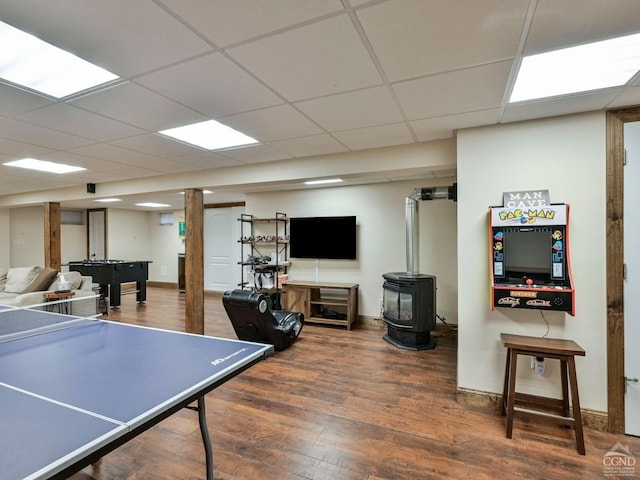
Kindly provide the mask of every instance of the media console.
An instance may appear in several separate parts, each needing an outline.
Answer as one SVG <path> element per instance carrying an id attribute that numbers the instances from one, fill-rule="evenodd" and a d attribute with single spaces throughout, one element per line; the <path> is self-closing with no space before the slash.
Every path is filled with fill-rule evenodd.
<path id="1" fill-rule="evenodd" d="M 351 330 L 351 325 L 356 322 L 358 315 L 358 284 L 330 282 L 298 281 L 287 281 L 282 284 L 282 300 L 284 310 L 304 313 L 305 322 L 346 326 L 347 330 Z"/>

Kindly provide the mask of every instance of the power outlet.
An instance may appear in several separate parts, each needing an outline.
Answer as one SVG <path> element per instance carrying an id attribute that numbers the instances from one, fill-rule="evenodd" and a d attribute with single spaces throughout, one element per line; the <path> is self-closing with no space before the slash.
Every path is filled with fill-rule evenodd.
<path id="1" fill-rule="evenodd" d="M 544 357 L 535 357 L 535 366 L 534 368 L 535 372 L 541 375 L 544 374 L 545 370 L 545 361 Z"/>

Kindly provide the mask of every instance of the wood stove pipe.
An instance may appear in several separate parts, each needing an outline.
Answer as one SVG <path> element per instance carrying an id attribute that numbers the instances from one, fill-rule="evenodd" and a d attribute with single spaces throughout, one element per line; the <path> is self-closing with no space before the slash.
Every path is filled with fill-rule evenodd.
<path id="1" fill-rule="evenodd" d="M 407 273 L 410 275 L 419 273 L 419 230 L 418 201 L 423 200 L 449 199 L 457 202 L 457 182 L 451 186 L 445 187 L 426 187 L 415 189 L 413 194 L 406 198 L 405 206 L 406 224 L 406 251 Z"/>

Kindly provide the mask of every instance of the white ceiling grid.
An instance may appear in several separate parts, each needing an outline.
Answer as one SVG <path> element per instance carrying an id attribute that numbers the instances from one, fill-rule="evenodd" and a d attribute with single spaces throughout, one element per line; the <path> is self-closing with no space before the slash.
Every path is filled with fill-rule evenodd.
<path id="1" fill-rule="evenodd" d="M 640 88 L 636 85 L 607 89 L 590 93 L 512 105 L 507 102 L 521 56 L 640 31 L 640 3 L 636 0 L 309 0 L 111 0 L 107 2 L 79 0 L 57 0 L 53 9 L 50 0 L 0 0 L 0 19 L 101 66 L 122 78 L 106 88 L 57 100 L 0 83 L 0 162 L 30 157 L 84 166 L 88 172 L 55 176 L 0 166 L 0 195 L 127 180 L 275 161 L 294 161 L 299 158 L 451 138 L 456 129 L 609 108 L 640 103 Z M 260 145 L 211 153 L 163 138 L 156 131 L 213 118 L 259 140 Z M 349 180 L 360 183 L 377 176 L 362 171 L 362 177 Z"/>

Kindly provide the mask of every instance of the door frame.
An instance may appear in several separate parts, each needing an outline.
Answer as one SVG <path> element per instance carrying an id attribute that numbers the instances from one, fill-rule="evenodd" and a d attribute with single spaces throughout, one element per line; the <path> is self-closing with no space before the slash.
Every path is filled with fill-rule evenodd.
<path id="1" fill-rule="evenodd" d="M 107 208 L 95 208 L 93 209 L 87 209 L 86 212 L 87 217 L 86 226 L 86 232 L 87 236 L 86 241 L 86 254 L 85 258 L 90 259 L 91 252 L 90 251 L 90 241 L 91 229 L 90 212 L 104 212 L 103 222 L 104 222 L 103 230 L 104 238 L 103 240 L 104 244 L 104 253 L 105 259 L 108 259 L 108 247 L 107 240 L 108 236 L 107 227 L 108 224 L 107 219 Z"/>
<path id="2" fill-rule="evenodd" d="M 613 433 L 624 434 L 625 430 L 624 333 L 624 289 L 623 266 L 624 262 L 623 249 L 624 207 L 623 171 L 624 155 L 624 123 L 640 121 L 640 106 L 610 110 L 606 114 L 606 226 L 607 230 L 606 253 L 606 268 L 607 328 L 607 373 L 608 395 L 608 430 Z"/>

